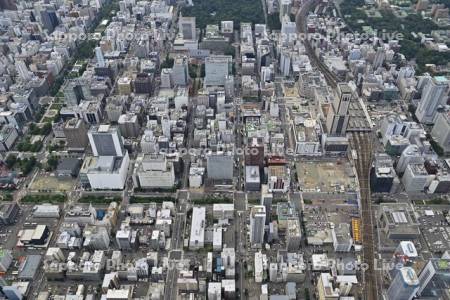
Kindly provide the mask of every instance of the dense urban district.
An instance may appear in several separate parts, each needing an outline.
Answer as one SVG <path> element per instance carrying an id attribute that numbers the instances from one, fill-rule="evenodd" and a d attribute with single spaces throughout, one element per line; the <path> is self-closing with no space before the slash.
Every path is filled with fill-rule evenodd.
<path id="1" fill-rule="evenodd" d="M 450 1 L 444 0 L 0 0 L 0 299 L 17 300 L 175 300 L 179 299 L 332 300 L 450 300 Z"/>

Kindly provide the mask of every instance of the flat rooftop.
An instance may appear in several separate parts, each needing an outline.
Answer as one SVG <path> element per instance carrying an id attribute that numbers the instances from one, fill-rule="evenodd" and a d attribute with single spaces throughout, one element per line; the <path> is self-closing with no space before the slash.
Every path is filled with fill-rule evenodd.
<path id="1" fill-rule="evenodd" d="M 204 242 L 205 231 L 206 225 L 206 208 L 204 207 L 194 207 L 193 209 L 192 216 L 192 220 L 190 238 L 190 244 L 193 245 L 197 242 L 202 243 Z"/>
<path id="2" fill-rule="evenodd" d="M 447 225 L 446 218 L 442 209 L 431 208 L 422 208 L 416 210 L 419 216 L 418 218 L 419 224 L 423 238 L 430 252 L 435 253 L 442 253 L 449 249 L 450 249 L 450 227 Z"/>

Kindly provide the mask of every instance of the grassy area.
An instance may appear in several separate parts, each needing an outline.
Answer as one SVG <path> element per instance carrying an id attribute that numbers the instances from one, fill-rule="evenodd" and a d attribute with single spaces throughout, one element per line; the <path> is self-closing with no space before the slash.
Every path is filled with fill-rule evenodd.
<path id="1" fill-rule="evenodd" d="M 248 204 L 253 205 L 261 205 L 261 201 L 262 200 L 253 198 L 253 199 L 248 198 L 247 200 Z M 287 202 L 287 199 L 283 198 L 276 198 L 272 199 L 272 205 L 275 205 L 282 202 Z M 312 202 L 311 200 L 304 200 L 305 202 L 303 203 L 308 204 L 312 204 Z M 308 201 L 311 202 L 311 203 L 307 203 Z"/>
<path id="2" fill-rule="evenodd" d="M 23 203 L 30 203 L 28 204 L 37 203 L 62 203 L 66 201 L 67 197 L 66 195 L 60 194 L 39 194 L 37 195 L 27 195 L 21 199 L 22 204 Z"/>
<path id="3" fill-rule="evenodd" d="M 436 198 L 421 200 L 415 200 L 413 201 L 415 205 L 448 205 L 449 203 L 449 201 L 443 198 L 437 197 Z"/>
<path id="4" fill-rule="evenodd" d="M 255 205 L 259 205 L 260 203 L 260 199 L 247 199 L 248 204 Z"/>
<path id="5" fill-rule="evenodd" d="M 112 202 L 116 202 L 119 203 L 121 202 L 121 198 L 120 197 L 116 197 L 98 196 L 93 196 L 89 195 L 91 196 L 85 196 L 81 198 L 80 198 L 78 202 L 83 203 L 102 204 L 108 204 Z"/>
<path id="6" fill-rule="evenodd" d="M 0 195 L 0 201 L 12 201 L 13 199 L 13 194 L 10 192 L 4 191 L 6 192 L 1 192 Z"/>
<path id="7" fill-rule="evenodd" d="M 311 205 L 313 203 L 312 200 L 308 199 L 303 199 L 303 203 L 307 205 Z"/>
<path id="8" fill-rule="evenodd" d="M 384 197 L 380 196 L 379 196 L 373 201 L 377 204 L 386 203 L 395 203 L 397 202 L 393 199 L 385 199 Z"/>
<path id="9" fill-rule="evenodd" d="M 193 203 L 197 205 L 205 205 L 219 203 L 233 203 L 233 199 L 225 197 L 221 198 L 218 198 L 207 197 L 203 198 L 193 199 L 192 202 Z"/>
<path id="10" fill-rule="evenodd" d="M 209 252 L 213 252 L 213 246 L 211 245 L 206 245 L 202 248 L 197 250 L 197 252 L 203 254 L 207 254 Z"/>
<path id="11" fill-rule="evenodd" d="M 137 196 L 134 196 L 130 197 L 130 203 L 134 204 L 135 203 L 153 203 L 172 202 L 176 202 L 176 199 L 173 197 L 168 196 L 162 197 L 149 197 Z"/>
<path id="12" fill-rule="evenodd" d="M 259 23 L 263 24 L 265 23 L 263 10 L 261 1 L 245 0 L 236 1 L 218 0 L 193 0 L 194 6 L 186 7 L 182 7 L 182 15 L 196 17 L 196 23 L 199 28 L 204 29 L 209 24 L 218 24 L 224 20 L 229 20 L 234 22 L 235 29 L 239 28 L 241 22 Z"/>

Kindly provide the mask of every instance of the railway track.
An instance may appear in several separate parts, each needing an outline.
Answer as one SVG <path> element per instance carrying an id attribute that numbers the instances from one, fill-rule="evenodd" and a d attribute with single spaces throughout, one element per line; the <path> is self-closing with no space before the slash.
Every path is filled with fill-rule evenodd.
<path id="1" fill-rule="evenodd" d="M 369 300 L 374 300 L 378 299 L 378 286 L 374 263 L 375 256 L 374 249 L 373 220 L 370 194 L 369 173 L 372 160 L 372 143 L 371 132 L 352 132 L 350 135 L 350 147 L 355 150 L 357 154 L 355 161 L 355 165 L 358 176 L 361 200 L 360 207 L 362 224 L 363 261 L 366 268 L 363 273 L 364 295 L 364 299 Z M 327 66 L 319 59 L 314 51 L 308 38 L 303 39 L 307 54 L 312 64 L 324 75 L 325 79 L 330 86 L 336 87 L 339 80 L 335 74 L 329 70 Z M 306 20 L 307 14 L 315 8 L 321 2 L 318 0 L 311 0 L 304 3 L 303 6 L 299 11 L 296 17 L 296 22 L 298 33 L 306 33 Z"/>
<path id="2" fill-rule="evenodd" d="M 374 236 L 373 231 L 374 229 L 373 222 L 374 224 L 371 204 L 370 183 L 370 175 L 369 175 L 372 159 L 372 134 L 369 132 L 355 132 L 350 134 L 350 147 L 357 152 L 357 156 L 355 160 L 355 165 L 359 181 L 360 197 L 361 201 L 360 206 L 362 230 L 363 262 L 366 268 L 363 272 L 364 295 L 364 299 L 369 300 L 373 300 L 378 299 L 378 284 L 377 277 L 374 266 L 375 257 L 374 246 Z"/>
<path id="3" fill-rule="evenodd" d="M 359 132 L 350 132 L 350 147 L 358 153 L 355 161 L 355 165 L 358 177 L 360 189 L 360 211 L 362 222 L 363 261 L 366 268 L 363 272 L 364 295 L 364 299 L 369 300 L 374 300 L 378 299 L 378 286 L 377 277 L 374 266 L 375 253 L 374 251 L 373 218 L 372 214 L 369 175 L 372 159 L 372 131 L 363 131 Z M 317 68 L 324 76 L 328 84 L 335 89 L 339 80 L 335 74 L 318 58 L 308 38 L 306 36 L 303 40 L 307 54 L 313 66 Z M 306 20 L 307 14 L 320 4 L 321 0 L 310 0 L 305 2 L 297 14 L 296 21 L 297 31 L 300 33 L 307 33 L 306 26 Z"/>
<path id="4" fill-rule="evenodd" d="M 317 68 L 324 76 L 326 80 L 329 85 L 335 88 L 339 81 L 337 77 L 316 55 L 308 38 L 306 36 L 303 40 L 307 54 L 313 66 Z M 311 0 L 304 3 L 300 9 L 296 16 L 296 21 L 297 31 L 302 34 L 307 34 L 306 26 L 306 22 L 307 14 L 322 1 L 318 0 Z"/>

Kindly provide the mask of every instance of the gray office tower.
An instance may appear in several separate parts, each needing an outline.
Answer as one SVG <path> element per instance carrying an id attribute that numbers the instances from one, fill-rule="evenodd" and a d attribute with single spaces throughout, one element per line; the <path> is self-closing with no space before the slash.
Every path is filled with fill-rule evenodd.
<path id="1" fill-rule="evenodd" d="M 417 294 L 423 298 L 440 299 L 446 299 L 445 296 L 450 288 L 450 259 L 438 258 L 432 258 L 422 270 L 419 276 L 419 281 L 420 285 Z"/>
<path id="2" fill-rule="evenodd" d="M 428 79 L 426 84 L 423 89 L 421 99 L 415 112 L 415 116 L 416 116 L 419 122 L 427 124 L 434 124 L 437 112 L 439 107 L 447 104 L 449 93 L 449 82 L 447 78 L 443 76 L 438 76 Z"/>
<path id="3" fill-rule="evenodd" d="M 347 129 L 350 116 L 349 113 L 349 109 L 350 103 L 353 99 L 353 92 L 348 84 L 344 83 L 339 83 L 337 88 L 338 96 L 334 102 L 332 107 L 333 109 L 328 113 L 327 120 L 327 125 L 328 133 L 332 136 L 342 136 L 346 134 Z"/>
<path id="4" fill-rule="evenodd" d="M 266 217 L 266 213 L 265 206 L 259 205 L 252 207 L 250 214 L 250 239 L 252 247 L 261 247 L 264 242 L 265 224 Z"/>
<path id="5" fill-rule="evenodd" d="M 216 153 L 212 153 L 207 155 L 207 171 L 209 179 L 218 180 L 230 180 L 233 178 L 234 156 L 229 153 L 218 152 Z"/>
<path id="6" fill-rule="evenodd" d="M 125 153 L 123 145 L 122 137 L 117 127 L 115 127 L 108 125 L 101 125 L 92 128 L 88 133 L 88 136 L 92 150 L 94 156 L 112 156 L 123 157 Z"/>
<path id="7" fill-rule="evenodd" d="M 47 29 L 48 33 L 52 33 L 54 30 L 57 25 L 58 27 L 59 21 L 56 12 L 53 7 L 49 6 L 45 8 L 45 10 L 40 11 L 41 22 L 45 29 Z"/>
<path id="8" fill-rule="evenodd" d="M 82 119 L 74 118 L 67 121 L 63 129 L 64 134 L 66 137 L 68 151 L 84 151 L 89 141 L 87 133 L 88 133 L 88 125 Z"/>
<path id="9" fill-rule="evenodd" d="M 392 281 L 390 286 L 387 292 L 388 300 L 410 300 L 414 297 L 416 293 L 419 288 L 419 281 L 417 276 L 414 270 L 410 267 L 403 267 L 397 274 L 393 281 Z"/>

